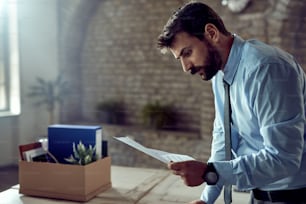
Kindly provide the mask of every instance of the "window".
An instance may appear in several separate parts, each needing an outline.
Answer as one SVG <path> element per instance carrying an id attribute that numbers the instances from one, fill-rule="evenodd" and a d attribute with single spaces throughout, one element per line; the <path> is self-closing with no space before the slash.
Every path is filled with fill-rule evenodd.
<path id="1" fill-rule="evenodd" d="M 19 73 L 19 56 L 18 37 L 17 14 L 17 0 L 1 0 L 0 3 L 0 116 L 5 116 L 16 115 L 20 114 L 20 89 L 19 80 L 20 82 Z"/>

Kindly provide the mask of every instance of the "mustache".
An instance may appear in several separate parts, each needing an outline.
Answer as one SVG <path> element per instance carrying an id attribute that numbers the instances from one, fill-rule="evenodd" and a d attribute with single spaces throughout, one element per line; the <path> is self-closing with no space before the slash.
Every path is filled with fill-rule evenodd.
<path id="1" fill-rule="evenodd" d="M 191 66 L 189 73 L 190 71 L 190 74 L 194 75 L 195 74 L 200 70 L 206 67 L 202 66 L 193 66 L 192 68 Z"/>
<path id="2" fill-rule="evenodd" d="M 200 71 L 201 70 L 205 70 L 203 71 L 208 70 L 214 69 L 214 67 L 218 66 L 213 64 L 207 64 L 209 65 L 195 66 L 191 67 L 189 71 L 189 73 L 193 75 Z"/>

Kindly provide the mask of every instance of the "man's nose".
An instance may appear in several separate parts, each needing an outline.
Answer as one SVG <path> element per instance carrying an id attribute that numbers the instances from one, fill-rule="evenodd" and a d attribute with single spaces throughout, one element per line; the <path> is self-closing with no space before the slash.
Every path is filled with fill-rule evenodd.
<path id="1" fill-rule="evenodd" d="M 181 58 L 181 61 L 180 59 L 182 67 L 184 72 L 188 72 L 191 66 L 187 64 L 189 63 L 185 60 Z"/>

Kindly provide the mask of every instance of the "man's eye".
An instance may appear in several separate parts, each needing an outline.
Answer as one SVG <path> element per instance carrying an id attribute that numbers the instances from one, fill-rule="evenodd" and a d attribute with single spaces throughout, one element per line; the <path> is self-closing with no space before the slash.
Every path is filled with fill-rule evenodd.
<path id="1" fill-rule="evenodd" d="M 184 52 L 182 56 L 185 57 L 189 57 L 192 53 L 192 51 L 190 50 L 188 50 Z"/>

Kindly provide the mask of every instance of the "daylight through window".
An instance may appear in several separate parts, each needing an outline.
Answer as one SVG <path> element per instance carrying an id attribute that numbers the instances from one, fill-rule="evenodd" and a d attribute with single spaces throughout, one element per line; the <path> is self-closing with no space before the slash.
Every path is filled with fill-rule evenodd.
<path id="1" fill-rule="evenodd" d="M 0 3 L 0 116 L 4 116 L 17 115 L 20 113 L 20 104 L 19 63 L 18 31 L 17 20 L 17 4 L 16 0 L 1 0 Z"/>

